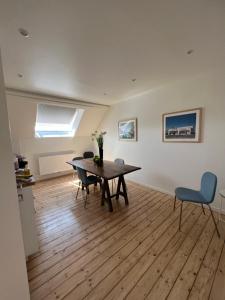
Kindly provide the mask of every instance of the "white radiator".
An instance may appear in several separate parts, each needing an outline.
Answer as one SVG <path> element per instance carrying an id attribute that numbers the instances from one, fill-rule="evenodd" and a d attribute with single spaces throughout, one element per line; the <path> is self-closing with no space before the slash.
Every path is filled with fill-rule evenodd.
<path id="1" fill-rule="evenodd" d="M 72 166 L 67 164 L 66 162 L 72 160 L 74 156 L 74 153 L 72 152 L 68 153 L 47 153 L 40 156 L 39 157 L 38 159 L 39 163 L 39 169 L 40 175 L 44 175 L 53 174 L 59 172 L 67 171 L 72 170 Z"/>

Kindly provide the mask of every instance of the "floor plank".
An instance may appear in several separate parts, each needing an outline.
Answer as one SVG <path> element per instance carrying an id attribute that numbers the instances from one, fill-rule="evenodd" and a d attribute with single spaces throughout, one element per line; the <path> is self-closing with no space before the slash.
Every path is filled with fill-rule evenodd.
<path id="1" fill-rule="evenodd" d="M 208 211 L 203 215 L 200 208 L 192 204 L 184 203 L 182 230 L 178 232 L 179 208 L 179 202 L 176 209 L 173 213 L 173 197 L 127 181 L 130 205 L 126 207 L 123 199 L 113 200 L 114 213 L 109 213 L 107 207 L 100 207 L 100 191 L 91 189 L 88 207 L 84 210 L 82 193 L 75 200 L 77 179 L 70 175 L 37 183 L 34 188 L 36 215 L 36 221 L 40 246 L 39 252 L 29 257 L 27 264 L 29 282 L 32 300 L 53 300 L 57 299 L 74 300 L 84 299 L 88 300 L 151 299 L 207 299 L 216 300 L 225 299 L 224 281 L 225 277 L 225 249 L 223 239 L 218 239 Z"/>
<path id="2" fill-rule="evenodd" d="M 173 238 L 164 250 L 157 257 L 153 264 L 150 265 L 150 267 L 148 266 L 149 262 L 145 264 L 146 271 L 144 274 L 142 269 L 140 275 L 143 275 L 137 283 L 133 285 L 133 289 L 128 295 L 127 299 L 135 299 L 137 297 L 141 299 L 146 297 L 154 284 L 159 278 L 163 271 L 170 261 L 172 259 L 179 249 L 187 247 L 188 242 L 190 242 L 190 237 L 192 237 L 191 242 L 194 243 L 199 236 L 208 218 L 202 215 L 200 217 L 201 209 L 194 210 L 191 215 L 186 222 L 182 224 L 182 231 L 176 233 Z M 125 291 L 126 284 L 125 282 L 124 287 Z"/>
<path id="3" fill-rule="evenodd" d="M 212 300 L 224 300 L 225 298 L 225 245 L 223 244 L 222 254 L 221 255 L 218 267 L 216 273 L 213 285 L 211 291 L 209 299 Z"/>
<path id="4" fill-rule="evenodd" d="M 121 281 L 127 274 L 131 273 L 138 277 L 140 273 L 144 272 L 145 268 L 154 261 L 159 254 L 168 244 L 176 232 L 177 232 L 178 226 L 177 227 L 178 214 L 173 214 L 159 227 L 157 229 L 148 239 L 140 244 L 131 255 L 128 256 L 118 267 L 114 269 L 112 273 L 101 282 L 96 289 L 95 289 L 88 295 L 87 299 L 108 299 L 107 295 L 111 290 L 113 286 L 116 291 L 115 296 L 114 293 L 108 297 L 111 299 L 116 299 L 120 293 L 117 293 L 117 287 Z M 185 210 L 184 216 L 185 220 L 191 212 L 191 208 L 190 207 Z M 135 276 L 128 277 L 128 284 L 130 279 Z M 132 271 L 133 268 L 134 274 Z"/>
<path id="5" fill-rule="evenodd" d="M 144 212 L 142 215 L 147 219 L 143 222 L 143 218 L 137 218 L 132 221 L 132 225 L 130 224 L 123 228 L 123 230 L 119 231 L 112 237 L 108 240 L 103 243 L 98 247 L 89 252 L 81 257 L 77 260 L 75 259 L 67 268 L 60 272 L 50 280 L 49 280 L 43 285 L 41 287 L 35 295 L 37 294 L 37 300 L 40 295 L 40 293 L 44 294 L 49 293 L 50 290 L 61 282 L 65 281 L 67 286 L 65 290 L 68 291 L 68 286 L 73 280 L 73 276 L 71 279 L 67 279 L 77 273 L 82 276 L 82 273 L 86 272 L 78 272 L 82 269 L 83 271 L 88 264 L 89 268 L 92 261 L 96 267 L 96 261 L 98 261 L 100 265 L 104 260 L 103 258 L 108 259 L 111 252 L 119 250 L 122 245 L 128 241 L 133 238 L 147 227 L 151 221 L 148 219 L 148 215 Z M 163 209 L 159 209 L 157 214 L 155 214 L 154 218 L 158 216 Z M 60 293 L 61 295 L 64 289 L 60 286 Z M 158 201 L 156 209 L 162 204 Z M 77 284 L 78 280 L 75 276 L 75 283 L 72 284 Z M 73 285 L 69 287 L 72 288 L 75 286 Z M 148 235 L 148 229 L 146 233 Z M 139 226 L 136 225 L 139 224 Z M 49 271 L 52 272 L 52 270 Z"/>
<path id="6" fill-rule="evenodd" d="M 209 247 L 206 255 L 202 263 L 202 264 L 195 281 L 190 293 L 189 298 L 191 300 L 196 300 L 194 299 L 202 300 L 207 299 L 211 289 L 215 274 L 221 254 L 223 247 L 224 241 L 223 243 L 222 239 L 218 239 L 216 232 L 215 232 L 212 240 Z"/>
<path id="7" fill-rule="evenodd" d="M 108 224 L 100 228 L 94 236 L 93 241 L 91 234 L 74 245 L 72 248 L 68 247 L 64 249 L 64 251 L 57 253 L 44 264 L 40 264 L 28 274 L 31 276 L 28 278 L 32 279 L 50 267 L 54 265 L 59 261 L 66 257 L 68 258 L 70 254 L 73 254 L 78 258 L 78 253 L 74 254 L 75 249 L 76 250 L 81 249 L 80 254 L 81 252 L 82 256 L 85 252 L 90 250 L 102 242 L 108 237 L 111 237 L 114 232 L 118 231 L 124 227 L 128 223 L 134 219 L 132 218 L 145 211 L 146 207 L 144 206 L 140 211 L 140 209 L 136 211 L 131 209 L 127 212 L 126 217 L 122 216 L 118 217 L 115 219 L 111 218 L 112 222 L 108 220 Z M 82 250 L 80 246 L 84 246 Z"/>
<path id="8" fill-rule="evenodd" d="M 199 239 L 195 247 L 191 253 L 186 263 L 175 282 L 167 298 L 168 299 L 172 300 L 173 299 L 186 299 L 189 295 L 191 289 L 197 275 L 202 262 L 205 256 L 212 238 L 215 231 L 215 229 L 212 223 L 209 229 L 203 232 L 203 233 Z"/>

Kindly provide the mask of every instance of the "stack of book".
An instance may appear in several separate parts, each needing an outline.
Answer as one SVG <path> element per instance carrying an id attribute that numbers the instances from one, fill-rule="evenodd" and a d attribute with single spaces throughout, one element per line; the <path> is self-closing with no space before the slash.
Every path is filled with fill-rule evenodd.
<path id="1" fill-rule="evenodd" d="M 32 181 L 32 175 L 30 174 L 26 174 L 25 170 L 23 169 L 19 169 L 15 171 L 16 179 L 17 183 L 23 183 L 23 182 L 27 183 Z"/>

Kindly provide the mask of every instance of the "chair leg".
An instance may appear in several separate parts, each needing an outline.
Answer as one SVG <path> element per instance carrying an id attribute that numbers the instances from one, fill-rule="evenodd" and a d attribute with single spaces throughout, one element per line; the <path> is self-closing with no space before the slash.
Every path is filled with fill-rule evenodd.
<path id="1" fill-rule="evenodd" d="M 183 201 L 181 201 L 180 213 L 179 224 L 179 231 L 181 231 L 181 225 L 182 215 Z"/>
<path id="2" fill-rule="evenodd" d="M 114 179 L 112 179 L 112 195 L 113 193 L 113 187 Z"/>
<path id="3" fill-rule="evenodd" d="M 211 215 L 216 229 L 218 237 L 220 238 L 220 234 L 216 223 L 214 215 L 210 206 L 209 204 L 208 206 L 210 210 Z"/>
<path id="4" fill-rule="evenodd" d="M 84 208 L 86 208 L 88 201 L 87 202 L 88 198 L 87 200 L 88 195 L 87 188 L 85 190 L 85 195 L 86 193 L 85 197 Z"/>
<path id="5" fill-rule="evenodd" d="M 79 181 L 79 186 L 77 190 L 76 196 L 76 200 L 77 199 L 80 188 L 81 181 L 80 183 Z"/>
<path id="6" fill-rule="evenodd" d="M 205 216 L 205 212 L 203 204 L 201 204 L 202 209 L 203 211 L 203 213 Z"/>
<path id="7" fill-rule="evenodd" d="M 175 212 L 176 204 L 176 196 L 175 194 L 174 201 L 174 205 L 173 209 Z"/>
<path id="8" fill-rule="evenodd" d="M 87 185 L 86 189 L 86 193 L 89 194 L 90 192 L 89 191 L 89 187 Z"/>
<path id="9" fill-rule="evenodd" d="M 93 186 L 94 193 L 96 191 L 97 185 L 97 181 Z"/>

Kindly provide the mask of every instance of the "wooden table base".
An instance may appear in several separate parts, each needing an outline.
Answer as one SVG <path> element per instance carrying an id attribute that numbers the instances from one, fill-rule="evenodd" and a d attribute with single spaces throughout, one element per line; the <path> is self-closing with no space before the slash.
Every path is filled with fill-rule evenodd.
<path id="1" fill-rule="evenodd" d="M 105 199 L 108 204 L 110 213 L 111 212 L 113 212 L 113 208 L 111 199 L 115 196 L 118 200 L 120 195 L 124 197 L 125 201 L 125 204 L 128 205 L 129 203 L 127 193 L 126 185 L 123 174 L 119 178 L 117 186 L 117 191 L 116 193 L 111 195 L 110 192 L 108 181 L 107 179 L 104 179 L 102 189 L 102 198 L 101 205 L 104 205 Z M 122 192 L 121 189 L 121 184 L 122 186 Z"/>

